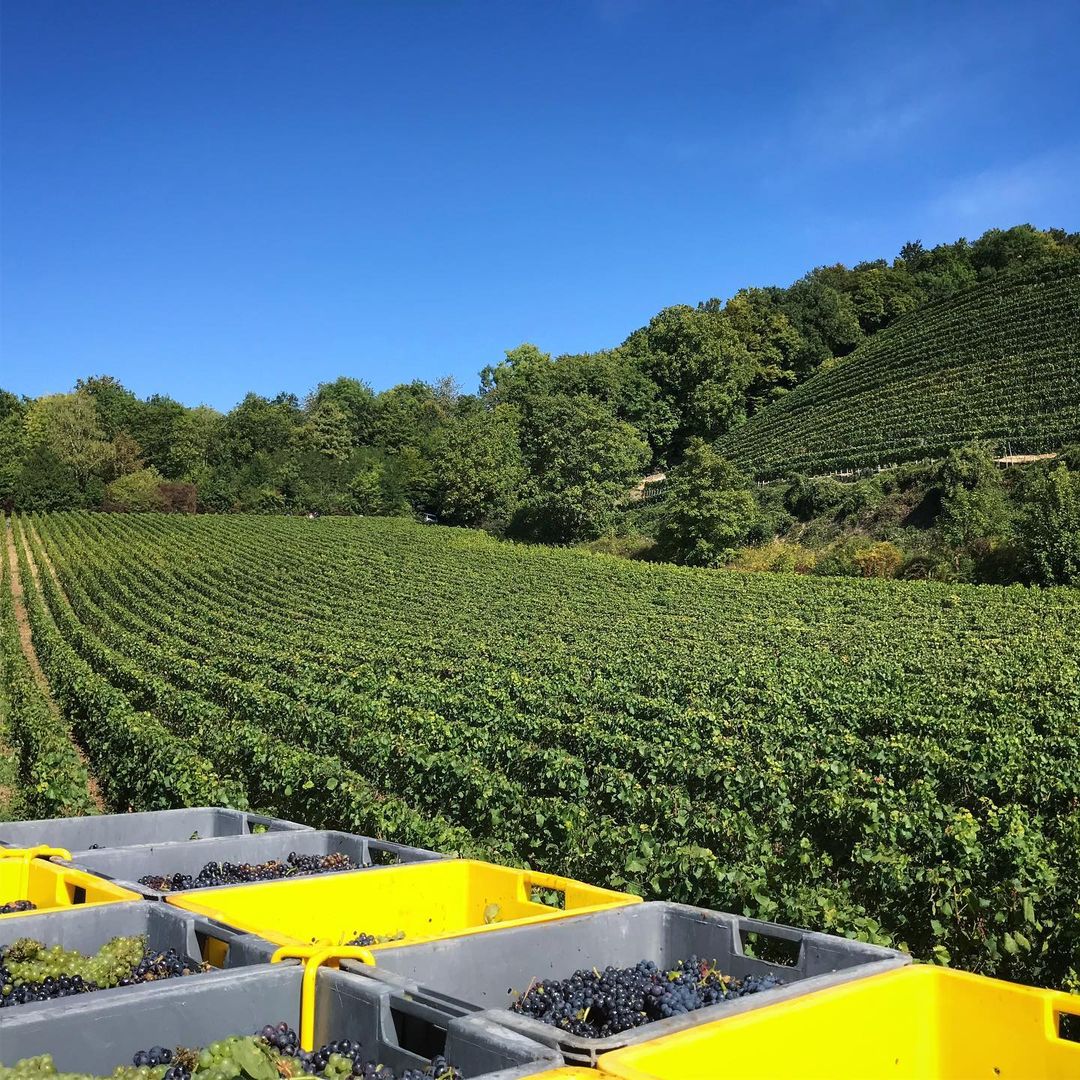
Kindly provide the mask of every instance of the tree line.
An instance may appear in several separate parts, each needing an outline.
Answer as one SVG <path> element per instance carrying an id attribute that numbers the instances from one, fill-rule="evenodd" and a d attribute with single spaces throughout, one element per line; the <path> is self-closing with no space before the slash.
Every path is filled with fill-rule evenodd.
<path id="1" fill-rule="evenodd" d="M 405 383 L 379 393 L 347 375 L 320 385 L 303 398 L 288 392 L 269 398 L 250 393 L 227 414 L 205 406 L 189 407 L 160 394 L 142 400 L 109 375 L 82 378 L 71 392 L 28 399 L 0 390 L 0 504 L 19 511 L 84 507 L 129 510 L 407 515 L 430 511 L 445 523 L 484 528 L 522 540 L 567 544 L 593 540 L 613 531 L 629 488 L 651 467 L 682 469 L 674 490 L 746 491 L 745 481 L 709 456 L 711 444 L 827 365 L 834 365 L 869 337 L 923 304 L 1038 260 L 1076 259 L 1080 253 L 1080 234 L 1024 225 L 930 248 L 908 242 L 894 259 L 819 267 L 788 287 L 746 288 L 729 299 L 666 308 L 614 349 L 555 357 L 524 343 L 481 371 L 477 392 L 465 393 L 451 380 Z M 657 531 L 674 558 L 706 562 L 740 534 L 739 522 L 750 509 L 746 495 L 727 499 L 727 524 L 709 541 L 686 540 L 697 511 L 684 505 Z"/>

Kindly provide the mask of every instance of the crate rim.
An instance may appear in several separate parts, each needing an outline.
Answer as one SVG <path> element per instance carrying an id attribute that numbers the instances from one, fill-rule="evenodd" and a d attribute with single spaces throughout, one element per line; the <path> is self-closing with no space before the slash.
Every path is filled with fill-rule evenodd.
<path id="1" fill-rule="evenodd" d="M 277 946 L 310 945 L 310 941 L 301 941 L 291 935 L 258 925 L 246 917 L 240 918 L 202 900 L 226 890 L 259 889 L 264 891 L 294 889 L 317 884 L 320 877 L 348 878 L 355 875 L 387 874 L 404 875 L 428 873 L 432 867 L 444 867 L 450 864 L 461 867 L 494 870 L 509 876 L 521 887 L 560 888 L 579 886 L 596 894 L 593 902 L 570 910 L 548 907 L 548 913 L 475 926 L 468 926 L 436 935 L 417 935 L 407 939 L 407 943 L 419 943 L 445 938 L 469 936 L 540 922 L 561 920 L 619 907 L 640 905 L 642 897 L 527 868 L 512 867 L 476 859 L 449 858 L 391 866 L 379 866 L 327 875 L 315 875 L 258 883 L 207 888 L 166 895 L 165 902 L 202 915 L 223 927 L 261 938 Z M 369 946 L 374 951 L 402 944 L 398 941 Z"/>
<path id="2" fill-rule="evenodd" d="M 189 848 L 189 845 L 215 845 L 219 843 L 238 846 L 247 842 L 263 843 L 315 836 L 330 836 L 347 838 L 375 844 L 423 856 L 413 861 L 426 863 L 447 861 L 455 857 L 440 852 L 401 844 L 380 838 L 338 829 L 299 829 L 275 831 L 257 834 L 236 834 L 190 840 L 154 842 L 68 852 L 69 858 L 65 859 L 57 855 L 51 857 L 51 862 L 81 871 L 114 883 L 149 901 L 164 901 L 173 896 L 202 895 L 226 889 L 241 887 L 241 883 L 220 885 L 179 891 L 158 890 L 129 878 L 111 876 L 103 871 L 85 865 L 84 859 L 101 854 L 131 853 L 134 857 L 149 851 L 167 851 L 179 847 Z M 262 882 L 242 883 L 254 885 L 268 885 L 280 881 L 290 881 L 380 869 L 398 869 L 412 862 L 383 866 L 378 864 L 346 870 L 324 871 Z"/>

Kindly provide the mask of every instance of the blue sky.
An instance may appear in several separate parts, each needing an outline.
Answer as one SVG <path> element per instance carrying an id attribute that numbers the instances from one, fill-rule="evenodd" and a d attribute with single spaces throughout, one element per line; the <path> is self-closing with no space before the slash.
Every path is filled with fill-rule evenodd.
<path id="1" fill-rule="evenodd" d="M 473 390 L 479 369 L 526 339 L 555 354 L 615 345 L 665 305 L 727 295 L 749 284 L 786 284 L 817 264 L 893 255 L 910 238 L 932 243 L 1023 221 L 1080 230 L 1080 4 L 1062 3 L 682 3 L 671 0 L 584 0 L 575 3 L 147 0 L 5 4 L 3 19 L 1 386 L 31 395 L 68 389 L 80 375 L 112 373 L 136 391 L 229 408 L 247 391 L 301 393 L 342 373 L 366 379 L 376 387 L 451 374 Z"/>

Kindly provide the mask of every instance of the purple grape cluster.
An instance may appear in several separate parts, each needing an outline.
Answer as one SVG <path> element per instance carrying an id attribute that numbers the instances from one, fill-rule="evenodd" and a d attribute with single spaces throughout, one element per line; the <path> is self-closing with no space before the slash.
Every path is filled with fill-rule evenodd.
<path id="1" fill-rule="evenodd" d="M 676 963 L 673 968 L 661 969 L 653 961 L 643 960 L 633 967 L 579 970 L 566 980 L 535 980 L 510 1007 L 512 1011 L 560 1028 L 575 1036 L 600 1038 L 656 1021 L 780 986 L 782 981 L 772 974 L 737 979 L 721 973 L 716 965 L 692 956 Z"/>
<path id="2" fill-rule="evenodd" d="M 291 852 L 284 862 L 273 860 L 257 864 L 210 861 L 195 876 L 178 873 L 167 875 L 147 875 L 140 878 L 138 883 L 159 891 L 168 892 L 275 880 L 288 877 L 303 876 L 362 868 L 346 854 L 307 855 Z"/>
<path id="3" fill-rule="evenodd" d="M 0 915 L 25 912 L 36 910 L 37 906 L 32 902 L 28 900 L 15 900 L 0 905 Z"/>

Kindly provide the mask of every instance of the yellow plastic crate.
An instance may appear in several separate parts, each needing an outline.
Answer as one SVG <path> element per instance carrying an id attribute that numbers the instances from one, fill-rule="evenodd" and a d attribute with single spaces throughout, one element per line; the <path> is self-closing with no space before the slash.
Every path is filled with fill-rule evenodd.
<path id="1" fill-rule="evenodd" d="M 551 875 L 468 860 L 448 860 L 182 893 L 166 897 L 168 903 L 205 915 L 238 930 L 253 933 L 281 946 L 340 945 L 362 934 L 401 940 L 422 940 L 496 930 L 501 927 L 537 922 L 639 902 L 639 898 Z M 564 908 L 555 908 L 531 899 L 532 888 L 563 892 Z"/>
<path id="2" fill-rule="evenodd" d="M 601 1073 L 629 1080 L 708 1080 L 723 1075 L 748 1080 L 1018 1080 L 1077 1080 L 1080 1076 L 1080 1044 L 1059 1037 L 1061 1015 L 1080 1015 L 1080 996 L 1042 990 L 936 967 L 914 966 L 829 989 L 602 1056 L 598 1063 Z"/>
<path id="3" fill-rule="evenodd" d="M 36 906 L 34 911 L 14 912 L 0 916 L 0 920 L 10 919 L 53 909 L 142 899 L 138 894 L 83 871 L 61 866 L 47 860 L 51 855 L 70 859 L 70 854 L 62 849 L 39 847 L 28 849 L 0 849 L 0 906 L 19 900 L 28 900 Z"/>

